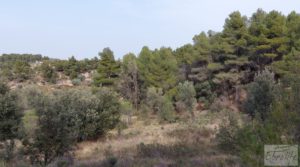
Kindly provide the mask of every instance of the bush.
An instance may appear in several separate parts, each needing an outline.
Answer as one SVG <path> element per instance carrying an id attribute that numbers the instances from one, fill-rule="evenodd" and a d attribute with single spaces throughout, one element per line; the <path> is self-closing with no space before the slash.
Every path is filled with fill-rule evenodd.
<path id="1" fill-rule="evenodd" d="M 163 96 L 163 94 L 162 89 L 158 88 L 150 87 L 147 91 L 146 104 L 150 110 L 151 109 L 154 113 L 159 114 L 159 115 L 162 120 L 169 121 L 169 122 L 174 121 L 174 107 L 172 102 L 167 96 Z"/>
<path id="2" fill-rule="evenodd" d="M 155 113 L 158 113 L 159 112 L 161 108 L 161 104 L 163 95 L 162 89 L 160 88 L 151 87 L 147 89 L 146 101 L 146 105 Z"/>
<path id="3" fill-rule="evenodd" d="M 79 141 L 91 138 L 93 139 L 105 134 L 107 130 L 114 128 L 117 124 L 119 120 L 119 103 L 117 98 L 113 94 L 113 93 L 107 90 L 101 89 L 92 94 L 90 91 L 80 90 L 56 91 L 51 94 L 39 93 L 31 93 L 36 101 L 32 102 L 32 104 L 36 111 L 38 118 L 38 127 L 35 133 L 34 139 L 29 141 L 34 141 L 28 143 L 29 147 L 28 152 L 31 156 L 33 162 L 38 162 L 45 165 L 53 161 L 57 157 L 61 157 L 73 149 L 74 144 L 79 140 Z"/>
<path id="4" fill-rule="evenodd" d="M 131 117 L 133 113 L 133 108 L 131 103 L 127 101 L 122 101 L 121 104 L 121 108 L 120 106 L 121 113 L 127 116 L 127 121 L 126 119 L 127 124 L 130 124 L 131 122 Z"/>
<path id="5" fill-rule="evenodd" d="M 77 86 L 81 84 L 81 80 L 77 78 L 76 78 L 72 80 L 72 84 L 75 86 Z"/>
<path id="6" fill-rule="evenodd" d="M 274 73 L 273 73 L 266 69 L 266 70 L 256 74 L 253 82 L 248 85 L 248 95 L 247 99 L 244 104 L 244 110 L 253 118 L 257 113 L 261 118 L 263 120 L 264 120 L 271 109 L 271 105 L 274 99 L 275 82 L 274 77 Z"/>
<path id="7" fill-rule="evenodd" d="M 280 92 L 278 95 L 274 94 L 273 95 L 275 99 L 272 103 L 270 107 L 264 109 L 269 109 L 267 114 L 264 112 L 264 117 L 258 112 L 252 117 L 252 121 L 245 120 L 245 126 L 238 126 L 236 120 L 238 119 L 230 119 L 228 126 L 222 126 L 217 136 L 217 140 L 221 149 L 226 152 L 239 156 L 244 164 L 248 166 L 263 166 L 264 161 L 263 152 L 264 145 L 269 144 L 284 144 L 299 143 L 299 134 L 298 128 L 300 123 L 299 116 L 299 98 L 300 86 L 297 82 L 297 84 L 293 85 L 288 89 L 285 88 L 277 90 Z"/>
<path id="8" fill-rule="evenodd" d="M 161 106 L 160 117 L 161 119 L 165 121 L 172 122 L 175 120 L 174 111 L 174 107 L 172 102 L 168 97 L 164 96 L 163 99 Z"/>
<path id="9" fill-rule="evenodd" d="M 18 99 L 15 93 L 11 92 L 8 87 L 4 84 L 0 82 L 0 142 L 4 142 L 4 147 L 5 149 L 1 157 L 8 161 L 12 159 L 13 157 L 13 153 L 15 145 L 15 144 L 14 140 L 19 137 L 20 137 L 20 131 L 22 124 L 22 115 L 21 110 L 18 105 Z"/>
<path id="10" fill-rule="evenodd" d="M 53 68 L 49 62 L 43 62 L 43 63 L 40 68 L 42 75 L 46 82 L 55 83 L 56 83 L 58 76 L 54 68 L 54 66 Z"/>
<path id="11" fill-rule="evenodd" d="M 178 88 L 178 95 L 177 93 L 176 98 L 177 102 L 181 102 L 179 103 L 184 106 L 184 108 L 192 114 L 193 114 L 193 109 L 195 105 L 196 101 L 195 96 L 196 96 L 196 92 L 192 82 L 185 81 L 184 83 L 179 83 Z"/>

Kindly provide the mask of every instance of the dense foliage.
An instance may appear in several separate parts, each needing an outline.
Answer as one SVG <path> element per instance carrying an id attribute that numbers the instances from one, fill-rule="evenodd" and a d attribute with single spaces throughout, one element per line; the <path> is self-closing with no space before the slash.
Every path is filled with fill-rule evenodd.
<path id="1" fill-rule="evenodd" d="M 22 115 L 20 107 L 18 105 L 18 100 L 16 94 L 10 91 L 8 87 L 4 84 L 0 82 L 0 140 L 1 144 L 3 141 L 5 149 L 4 152 L 0 152 L 1 157 L 0 159 L 4 158 L 6 160 L 10 160 L 14 151 L 15 144 L 14 139 L 19 138 L 20 136 L 20 130 L 22 129 L 21 125 L 21 121 Z"/>
<path id="2" fill-rule="evenodd" d="M 222 151 L 238 156 L 244 165 L 253 166 L 262 166 L 263 144 L 282 144 L 299 143 L 300 107 L 299 103 L 300 45 L 300 14 L 293 12 L 286 16 L 279 12 L 275 11 L 266 12 L 259 8 L 251 17 L 244 16 L 238 11 L 232 12 L 225 21 L 222 31 L 218 32 L 211 31 L 203 32 L 193 37 L 193 43 L 184 45 L 174 50 L 167 47 L 151 49 L 145 45 L 137 56 L 131 53 L 127 54 L 120 60 L 116 60 L 113 51 L 105 47 L 99 54 L 99 58 L 78 60 L 73 56 L 66 60 L 49 59 L 40 55 L 23 55 L 13 54 L 0 56 L 0 79 L 9 82 L 10 86 L 18 91 L 28 93 L 22 96 L 22 102 L 18 101 L 16 94 L 12 92 L 4 85 L 0 84 L 0 144 L 6 143 L 7 160 L 11 157 L 15 139 L 20 138 L 21 109 L 35 113 L 37 118 L 35 127 L 29 135 L 26 130 L 22 136 L 24 151 L 31 159 L 32 163 L 49 164 L 57 158 L 69 154 L 77 143 L 85 140 L 96 139 L 105 135 L 107 131 L 122 125 L 120 121 L 121 112 L 131 118 L 133 111 L 146 111 L 146 114 L 159 116 L 161 122 L 172 122 L 177 121 L 177 117 L 190 112 L 195 119 L 194 111 L 206 109 L 211 105 L 219 110 L 217 103 L 227 104 L 235 107 L 244 114 L 246 118 L 236 118 L 230 114 L 219 129 L 217 141 Z M 32 83 L 45 86 L 44 90 L 37 88 L 25 91 L 21 84 Z M 65 82 L 77 89 L 56 90 L 59 84 L 64 85 Z M 243 94 L 240 89 L 245 89 L 244 98 L 239 99 Z M 89 80 L 90 84 L 80 84 L 85 80 Z M 88 86 L 92 86 L 94 91 L 90 91 Z"/>

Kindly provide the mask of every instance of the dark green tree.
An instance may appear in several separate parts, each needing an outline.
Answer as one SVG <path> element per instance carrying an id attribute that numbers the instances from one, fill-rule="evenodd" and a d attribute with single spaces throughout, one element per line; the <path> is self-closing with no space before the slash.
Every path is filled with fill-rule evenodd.
<path id="1" fill-rule="evenodd" d="M 286 18 L 282 14 L 276 11 L 272 11 L 268 14 L 260 9 L 255 13 L 254 13 L 251 19 L 251 23 L 249 29 L 251 37 L 251 59 L 258 63 L 260 65 L 269 64 L 275 59 L 279 59 L 288 52 L 288 45 L 287 47 L 288 41 L 287 35 Z"/>
<path id="2" fill-rule="evenodd" d="M 287 16 L 287 29 L 289 41 L 288 47 L 289 45 L 290 50 L 294 48 L 299 51 L 300 51 L 300 15 L 294 11 Z"/>
<path id="3" fill-rule="evenodd" d="M 224 39 L 230 46 L 229 54 L 235 55 L 238 56 L 246 55 L 247 53 L 248 33 L 247 27 L 246 24 L 247 19 L 246 17 L 242 17 L 242 16 L 239 11 L 235 12 L 234 12 L 229 15 L 229 18 L 226 19 L 224 27 L 222 34 L 222 36 Z"/>
<path id="4" fill-rule="evenodd" d="M 35 136 L 32 140 L 28 140 L 29 143 L 24 143 L 25 145 L 29 145 L 28 153 L 30 154 L 32 164 L 33 163 L 39 163 L 42 165 L 46 165 L 52 162 L 57 157 L 63 156 L 73 149 L 75 143 L 77 138 L 78 132 L 77 113 L 73 110 L 71 105 L 76 101 L 70 100 L 74 97 L 62 92 L 55 92 L 55 94 L 47 95 L 43 93 L 35 93 L 35 97 L 30 97 L 35 99 L 32 104 L 36 111 L 38 117 L 37 126 L 38 126 L 35 132 Z"/>
<path id="5" fill-rule="evenodd" d="M 271 105 L 274 99 L 275 83 L 274 73 L 273 73 L 268 70 L 265 70 L 260 73 L 255 74 L 254 82 L 249 84 L 248 91 L 248 95 L 247 99 L 244 104 L 244 108 L 247 113 L 253 118 L 257 116 L 259 116 L 264 121 L 271 110 Z"/>
<path id="6" fill-rule="evenodd" d="M 42 75 L 46 82 L 55 83 L 56 83 L 57 78 L 58 76 L 53 66 L 50 65 L 52 64 L 48 63 L 50 62 L 44 61 L 40 68 Z"/>
<path id="7" fill-rule="evenodd" d="M 102 52 L 100 54 L 99 52 L 100 59 L 97 71 L 98 73 L 98 74 L 94 79 L 94 84 L 97 86 L 110 86 L 114 85 L 115 81 L 118 77 L 120 68 L 119 64 L 115 61 L 113 52 L 109 49 L 111 48 L 104 48 Z"/>
<path id="8" fill-rule="evenodd" d="M 16 94 L 12 93 L 6 85 L 2 83 L 0 83 L 0 142 L 3 142 L 5 147 L 5 154 L 4 152 L 2 156 L 5 160 L 9 160 L 12 158 L 14 149 L 15 148 L 15 144 L 14 140 L 21 136 L 20 135 L 20 134 L 22 114 L 20 107 L 18 105 L 18 100 Z"/>
<path id="9" fill-rule="evenodd" d="M 16 80 L 20 82 L 22 82 L 30 78 L 32 73 L 31 73 L 32 71 L 29 64 L 26 62 L 20 61 L 18 61 L 14 63 L 13 69 L 13 73 L 15 77 Z"/>
<path id="10" fill-rule="evenodd" d="M 175 86 L 175 85 L 177 81 L 177 61 L 170 48 L 162 48 L 158 50 L 152 51 L 148 49 L 150 48 L 144 47 L 141 52 L 138 59 L 138 66 L 143 81 L 146 86 L 150 86 L 161 87 L 165 90 L 167 90 Z"/>

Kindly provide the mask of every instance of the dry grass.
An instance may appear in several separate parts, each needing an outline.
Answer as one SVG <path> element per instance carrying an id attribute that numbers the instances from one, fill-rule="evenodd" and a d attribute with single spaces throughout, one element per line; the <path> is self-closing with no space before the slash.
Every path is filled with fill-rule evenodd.
<path id="1" fill-rule="evenodd" d="M 196 119 L 192 120 L 186 118 L 176 123 L 168 124 L 160 124 L 157 118 L 149 117 L 145 120 L 148 122 L 134 118 L 132 124 L 119 135 L 118 134 L 117 130 L 110 131 L 106 139 L 95 141 L 83 142 L 78 145 L 78 149 L 75 153 L 76 159 L 78 159 L 80 166 L 91 166 L 95 165 L 106 166 L 105 162 L 109 164 L 110 158 L 117 159 L 117 166 L 202 166 L 238 166 L 234 157 L 229 156 L 218 152 L 214 138 L 220 123 L 225 113 L 218 113 L 198 112 L 196 114 Z"/>
<path id="2" fill-rule="evenodd" d="M 106 138 L 98 141 L 91 141 L 83 142 L 78 145 L 78 149 L 75 154 L 77 158 L 81 160 L 84 159 L 101 159 L 105 158 L 105 150 L 109 149 L 112 153 L 117 155 L 123 152 L 121 151 L 123 150 L 127 151 L 126 155 L 134 154 L 136 151 L 136 145 L 141 143 L 148 144 L 157 143 L 165 145 L 173 144 L 178 140 L 169 136 L 168 137 L 168 133 L 181 127 L 180 126 L 179 123 L 161 125 L 155 120 L 151 120 L 151 122 L 145 125 L 144 121 L 136 120 L 126 129 L 122 131 L 121 135 L 118 134 L 117 130 L 110 131 Z"/>

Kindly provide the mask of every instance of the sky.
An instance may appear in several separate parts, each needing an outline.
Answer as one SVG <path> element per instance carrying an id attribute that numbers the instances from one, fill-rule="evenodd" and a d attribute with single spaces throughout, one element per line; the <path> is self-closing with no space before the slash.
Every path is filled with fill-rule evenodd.
<path id="1" fill-rule="evenodd" d="M 138 54 L 143 46 L 149 46 L 151 49 L 163 47 L 170 47 L 174 49 L 188 43 L 192 43 L 193 36 L 203 31 L 207 32 L 208 30 L 221 31 L 225 20 L 231 12 L 239 10 L 243 15 L 250 17 L 259 7 L 266 11 L 276 10 L 281 12 L 286 15 L 294 10 L 300 14 L 300 0 L 25 0 L 0 0 L 0 54 L 7 53 L 25 53 L 40 54 L 54 58 L 66 59 L 74 55 L 77 59 L 90 58 L 95 57 L 104 47 L 110 47 L 114 52 L 116 58 L 120 58 L 127 53 L 131 52 Z"/>

